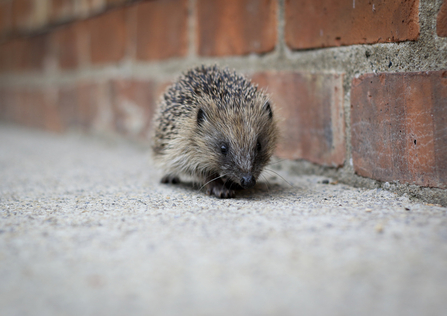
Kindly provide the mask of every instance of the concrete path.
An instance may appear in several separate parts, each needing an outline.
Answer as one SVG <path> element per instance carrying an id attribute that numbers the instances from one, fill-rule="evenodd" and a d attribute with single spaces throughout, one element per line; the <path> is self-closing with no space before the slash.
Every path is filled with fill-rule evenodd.
<path id="1" fill-rule="evenodd" d="M 312 176 L 293 177 L 282 174 L 293 187 L 272 173 L 266 173 L 268 184 L 260 183 L 254 190 L 240 194 L 236 199 L 224 200 L 208 197 L 190 184 L 168 186 L 159 184 L 161 173 L 149 163 L 149 153 L 137 147 L 121 143 L 112 144 L 75 135 L 63 136 L 0 125 L 0 315 L 447 315 L 447 209 L 410 200 L 386 191 L 359 189 L 340 184 L 323 184 L 324 177 Z"/>

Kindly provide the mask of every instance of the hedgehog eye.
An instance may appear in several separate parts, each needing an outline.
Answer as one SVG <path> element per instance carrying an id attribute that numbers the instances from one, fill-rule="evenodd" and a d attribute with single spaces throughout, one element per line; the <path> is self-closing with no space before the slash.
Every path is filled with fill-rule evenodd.
<path id="1" fill-rule="evenodd" d="M 256 149 L 259 153 L 261 151 L 262 147 L 260 142 L 258 141 L 256 145 Z"/>
<path id="2" fill-rule="evenodd" d="M 223 155 L 227 155 L 228 151 L 228 145 L 226 144 L 222 144 L 220 147 L 221 152 Z"/>

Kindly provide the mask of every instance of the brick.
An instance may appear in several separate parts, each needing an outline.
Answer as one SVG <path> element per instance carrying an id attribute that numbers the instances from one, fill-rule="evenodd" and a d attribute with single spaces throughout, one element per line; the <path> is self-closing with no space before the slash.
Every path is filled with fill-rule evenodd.
<path id="1" fill-rule="evenodd" d="M 34 6 L 34 0 L 13 0 L 12 3 L 12 21 L 14 29 L 19 29 L 30 28 L 33 14 Z"/>
<path id="2" fill-rule="evenodd" d="M 202 0 L 197 0 L 197 50 L 200 55 L 205 56 L 242 55 L 253 53 L 265 53 L 273 50 L 276 44 L 277 36 L 277 22 L 276 18 L 277 6 L 277 2 L 273 0 L 218 0 L 214 1 Z"/>
<path id="3" fill-rule="evenodd" d="M 59 68 L 66 69 L 71 69 L 75 68 L 79 65 L 78 48 L 78 42 L 77 35 L 73 27 L 65 27 L 55 31 L 52 35 L 52 40 L 53 38 L 55 48 L 57 61 Z"/>
<path id="4" fill-rule="evenodd" d="M 64 129 L 90 130 L 93 126 L 98 114 L 98 103 L 99 99 L 98 90 L 99 84 L 84 82 L 82 82 L 75 85 L 65 86 L 58 89 L 58 110 L 61 118 L 61 122 Z"/>
<path id="5" fill-rule="evenodd" d="M 31 127 L 55 131 L 60 131 L 60 127 L 57 116 L 54 110 L 54 103 L 51 103 L 52 99 L 48 97 L 46 89 L 31 88 L 23 87 L 17 87 L 15 88 L 3 88 L 1 92 L 1 110 L 0 117 L 3 121 L 12 122 Z"/>
<path id="6" fill-rule="evenodd" d="M 26 40 L 25 46 L 25 50 L 23 53 L 23 57 L 21 61 L 21 69 L 29 71 L 42 71 L 44 67 L 44 63 L 45 59 L 48 49 L 47 44 L 48 46 L 48 37 L 45 35 L 39 35 L 24 39 Z"/>
<path id="7" fill-rule="evenodd" d="M 22 69 L 27 70 L 31 70 L 36 71 L 43 70 L 44 66 L 44 61 L 46 56 L 47 50 L 47 44 L 48 39 L 46 35 L 40 35 L 34 36 L 26 39 L 26 50 L 24 53 L 24 57 L 22 61 Z"/>
<path id="8" fill-rule="evenodd" d="M 86 30 L 85 23 L 81 21 L 73 23 L 55 30 L 52 35 L 52 39 L 57 61 L 59 68 L 66 70 L 67 69 L 73 69 L 79 67 L 82 62 L 88 60 L 88 51 L 89 47 L 86 38 Z"/>
<path id="9" fill-rule="evenodd" d="M 55 104 L 55 100 L 48 95 L 49 92 L 47 88 L 36 89 L 37 88 L 32 90 L 27 91 L 26 99 L 27 107 L 26 111 L 28 114 L 28 120 L 26 125 L 32 127 L 38 128 L 51 131 L 58 132 L 62 131 L 62 128 L 59 114 L 57 110 L 57 104 Z"/>
<path id="10" fill-rule="evenodd" d="M 19 114 L 21 112 L 19 100 L 20 92 L 17 88 L 4 88 L 3 93 L 3 98 L 2 102 L 4 102 L 3 106 L 2 117 L 4 121 L 18 123 L 20 120 Z"/>
<path id="11" fill-rule="evenodd" d="M 352 81 L 351 100 L 351 123 L 352 155 L 355 171 L 360 175 L 382 181 L 397 181 L 431 187 L 447 188 L 447 71 L 432 71 L 434 72 L 366 74 Z"/>
<path id="12" fill-rule="evenodd" d="M 93 129 L 105 132 L 109 132 L 113 131 L 113 117 L 108 96 L 107 84 L 101 84 L 81 82 L 72 86 L 65 86 L 58 88 L 53 87 L 41 89 L 34 89 L 25 87 L 15 88 L 4 88 L 0 90 L 0 118 L 2 121 L 13 122 L 23 125 L 58 132 L 69 129 L 88 130 Z"/>
<path id="13" fill-rule="evenodd" d="M 152 81 L 130 80 L 121 79 L 112 81 L 112 93 L 113 107 L 115 114 L 115 125 L 118 132 L 125 135 L 141 137 L 146 137 L 149 131 L 155 107 L 154 100 L 154 91 L 155 85 Z"/>
<path id="14" fill-rule="evenodd" d="M 103 14 L 88 21 L 88 25 L 90 37 L 90 58 L 92 63 L 97 64 L 116 62 L 120 61 L 125 55 L 128 34 L 126 26 L 125 13 L 125 9 L 120 9 Z"/>
<path id="15" fill-rule="evenodd" d="M 24 38 L 12 40 L 0 46 L 0 68 L 2 72 L 21 71 L 42 71 L 44 67 L 44 62 L 47 51 L 47 36 L 43 35 L 39 35 L 28 38 Z"/>
<path id="16" fill-rule="evenodd" d="M 26 41 L 22 39 L 12 40 L 5 43 L 0 46 L 0 68 L 2 72 L 10 72 L 14 70 L 20 70 L 21 66 L 21 61 L 25 53 L 26 47 Z"/>
<path id="17" fill-rule="evenodd" d="M 303 49 L 347 45 L 392 42 L 398 42 L 410 40 L 417 40 L 420 29 L 418 15 L 419 0 L 399 1 L 360 1 L 302 0 L 298 1 L 286 0 L 285 11 L 286 22 L 285 27 L 285 39 L 289 47 L 293 49 Z"/>
<path id="18" fill-rule="evenodd" d="M 4 87 L 0 89 L 0 117 L 1 121 L 8 122 L 13 122 L 14 120 L 14 108 L 15 110 L 14 101 L 14 94 L 11 88 Z"/>
<path id="19" fill-rule="evenodd" d="M 75 12 L 74 9 L 74 1 L 72 0 L 51 0 L 49 12 L 49 20 L 52 22 L 58 22 L 65 21 L 69 20 L 74 17 Z"/>
<path id="20" fill-rule="evenodd" d="M 266 88 L 276 106 L 279 116 L 282 120 L 280 124 L 281 128 L 281 138 L 276 155 L 289 159 L 304 159 L 318 164 L 337 167 L 343 165 L 345 158 L 345 127 L 343 107 L 343 76 L 339 74 L 313 74 L 297 72 L 263 72 L 253 75 L 253 81 L 262 87 Z"/>
<path id="21" fill-rule="evenodd" d="M 39 127 L 43 124 L 44 118 L 42 109 L 44 101 L 42 93 L 37 90 L 32 90 L 24 88 L 19 89 L 21 90 L 16 91 L 15 100 L 14 116 L 15 122 L 26 126 L 33 127 Z"/>
<path id="22" fill-rule="evenodd" d="M 441 37 L 447 37 L 447 1 L 444 1 L 442 4 L 438 13 L 437 20 L 437 35 Z"/>
<path id="23" fill-rule="evenodd" d="M 12 26 L 11 15 L 11 6 L 12 2 L 8 1 L 9 2 L 0 2 L 0 36 L 4 36 L 6 33 L 10 32 Z"/>
<path id="24" fill-rule="evenodd" d="M 4 87 L 0 87 L 0 120 L 5 120 L 5 116 L 6 118 L 8 114 L 7 99 L 7 91 Z"/>
<path id="25" fill-rule="evenodd" d="M 136 30 L 136 58 L 142 60 L 159 60 L 176 57 L 182 57 L 187 54 L 188 46 L 187 32 L 188 6 L 188 0 L 172 0 L 168 1 L 151 1 L 138 4 L 132 8 L 136 13 L 136 19 L 137 23 Z"/>

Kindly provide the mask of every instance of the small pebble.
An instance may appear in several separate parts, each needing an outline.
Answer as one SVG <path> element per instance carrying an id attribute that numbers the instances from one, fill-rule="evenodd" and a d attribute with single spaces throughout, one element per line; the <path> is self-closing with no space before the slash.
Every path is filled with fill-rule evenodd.
<path id="1" fill-rule="evenodd" d="M 382 223 L 378 223 L 375 227 L 375 231 L 378 233 L 382 233 L 383 231 L 383 227 Z"/>
<path id="2" fill-rule="evenodd" d="M 367 212 L 372 212 L 372 209 L 368 208 L 364 210 Z"/>

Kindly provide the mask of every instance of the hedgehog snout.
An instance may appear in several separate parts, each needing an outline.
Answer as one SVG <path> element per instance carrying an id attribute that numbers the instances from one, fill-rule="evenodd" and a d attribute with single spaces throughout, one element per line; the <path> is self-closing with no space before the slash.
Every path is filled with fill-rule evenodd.
<path id="1" fill-rule="evenodd" d="M 240 180 L 240 183 L 243 188 L 246 189 L 253 187 L 256 183 L 256 179 L 255 178 L 251 173 L 246 173 L 248 174 L 244 174 Z"/>

